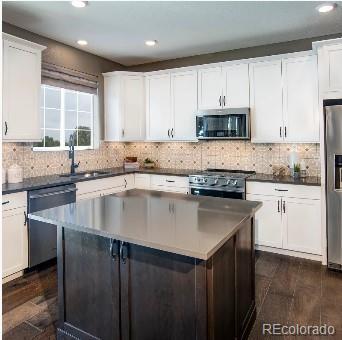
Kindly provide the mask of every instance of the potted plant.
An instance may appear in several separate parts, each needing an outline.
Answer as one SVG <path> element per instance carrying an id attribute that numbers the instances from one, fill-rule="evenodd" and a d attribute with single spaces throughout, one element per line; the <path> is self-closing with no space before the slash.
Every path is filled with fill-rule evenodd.
<path id="1" fill-rule="evenodd" d="M 146 158 L 144 161 L 144 167 L 147 168 L 154 168 L 155 166 L 155 162 L 149 158 Z"/>
<path id="2" fill-rule="evenodd" d="M 295 163 L 293 167 L 293 177 L 296 178 L 300 178 L 300 174 L 301 168 L 299 163 Z"/>

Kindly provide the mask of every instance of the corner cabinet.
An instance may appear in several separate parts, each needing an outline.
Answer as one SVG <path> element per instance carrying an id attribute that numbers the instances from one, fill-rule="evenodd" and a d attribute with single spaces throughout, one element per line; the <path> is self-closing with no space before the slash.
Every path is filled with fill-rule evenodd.
<path id="1" fill-rule="evenodd" d="M 145 139 L 145 100 L 144 77 L 142 74 L 130 72 L 117 72 L 104 73 L 104 95 L 105 117 L 105 141 L 139 141 Z"/>
<path id="2" fill-rule="evenodd" d="M 221 66 L 199 69 L 198 74 L 198 106 L 200 110 L 230 108 L 249 107 L 249 86 L 248 63 L 242 63 L 240 64 L 229 64 Z"/>
<path id="3" fill-rule="evenodd" d="M 191 141 L 196 140 L 196 134 L 195 130 L 197 105 L 197 73 L 194 69 L 186 71 L 161 73 L 147 75 L 146 80 L 146 97 L 147 139 L 153 141 Z"/>
<path id="4" fill-rule="evenodd" d="M 13 36 L 3 33 L 3 135 L 3 141 L 24 142 L 37 141 L 41 140 L 40 111 L 41 62 L 41 54 L 45 47 Z"/>
<path id="5" fill-rule="evenodd" d="M 249 67 L 251 107 L 251 133 L 252 142 L 259 143 L 275 143 L 279 142 L 292 143 L 314 143 L 319 142 L 319 121 L 318 104 L 317 57 L 313 55 L 301 55 L 286 58 L 263 61 L 251 63 Z"/>

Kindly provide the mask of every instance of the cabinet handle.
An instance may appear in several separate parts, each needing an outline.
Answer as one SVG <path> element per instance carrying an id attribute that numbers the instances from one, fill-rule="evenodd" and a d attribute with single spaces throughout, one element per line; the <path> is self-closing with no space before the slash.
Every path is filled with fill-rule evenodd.
<path id="1" fill-rule="evenodd" d="M 170 139 L 170 129 L 168 129 L 168 136 Z"/>
<path id="2" fill-rule="evenodd" d="M 124 129 L 122 129 L 122 137 L 124 137 L 125 133 Z"/>
<path id="3" fill-rule="evenodd" d="M 128 180 L 124 179 L 125 184 L 125 188 L 127 188 L 127 181 Z"/>
<path id="4" fill-rule="evenodd" d="M 221 108 L 221 95 L 219 98 L 219 104 Z"/>
<path id="5" fill-rule="evenodd" d="M 118 258 L 119 254 L 119 241 L 118 241 L 114 239 L 113 238 L 110 242 L 110 254 L 114 261 Z"/>
<path id="6" fill-rule="evenodd" d="M 278 213 L 280 213 L 280 201 L 278 199 Z"/>
<path id="7" fill-rule="evenodd" d="M 171 137 L 174 138 L 173 130 L 174 130 L 172 127 L 171 132 Z"/>
<path id="8" fill-rule="evenodd" d="M 282 137 L 282 127 L 280 127 L 280 137 Z"/>
<path id="9" fill-rule="evenodd" d="M 24 211 L 24 226 L 26 226 L 28 221 L 28 219 L 26 211 Z"/>
<path id="10" fill-rule="evenodd" d="M 2 205 L 5 205 L 10 203 L 10 201 L 6 201 L 2 202 Z"/>
<path id="11" fill-rule="evenodd" d="M 287 136 L 287 128 L 285 125 L 284 130 L 285 139 Z"/>
<path id="12" fill-rule="evenodd" d="M 126 243 L 127 242 L 121 242 L 120 251 L 120 255 L 122 263 L 125 264 L 126 262 L 127 257 L 128 259 L 128 247 Z"/>
<path id="13" fill-rule="evenodd" d="M 226 96 L 223 96 L 223 106 L 226 106 Z"/>
<path id="14" fill-rule="evenodd" d="M 277 189 L 276 187 L 275 191 L 282 192 L 286 192 L 289 190 L 287 189 Z"/>
<path id="15" fill-rule="evenodd" d="M 283 201 L 283 213 L 287 212 L 286 211 L 285 201 Z"/>
<path id="16" fill-rule="evenodd" d="M 5 123 L 5 133 L 3 134 L 7 135 L 8 131 L 8 125 L 6 120 Z"/>
<path id="17" fill-rule="evenodd" d="M 175 180 L 166 180 L 166 182 L 171 183 L 175 183 Z"/>

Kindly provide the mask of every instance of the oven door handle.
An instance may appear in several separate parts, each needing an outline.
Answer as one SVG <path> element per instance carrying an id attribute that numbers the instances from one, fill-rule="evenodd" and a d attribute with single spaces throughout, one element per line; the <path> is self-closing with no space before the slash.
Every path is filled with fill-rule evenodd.
<path id="1" fill-rule="evenodd" d="M 64 194 L 67 193 L 74 192 L 78 190 L 77 188 L 73 188 L 71 189 L 59 191 L 43 194 L 37 195 L 33 195 L 29 196 L 29 199 L 35 199 L 47 197 L 58 195 Z"/>

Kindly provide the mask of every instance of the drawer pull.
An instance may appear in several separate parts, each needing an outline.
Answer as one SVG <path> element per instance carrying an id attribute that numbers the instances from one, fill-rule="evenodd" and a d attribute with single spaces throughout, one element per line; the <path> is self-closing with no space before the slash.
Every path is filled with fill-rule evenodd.
<path id="1" fill-rule="evenodd" d="M 289 190 L 287 189 L 275 189 L 275 191 L 282 192 L 286 192 Z"/>
<path id="2" fill-rule="evenodd" d="M 5 205 L 10 203 L 10 201 L 6 201 L 1 203 L 3 204 L 1 205 Z"/>
<path id="3" fill-rule="evenodd" d="M 166 180 L 166 182 L 171 183 L 175 183 L 175 180 Z"/>

